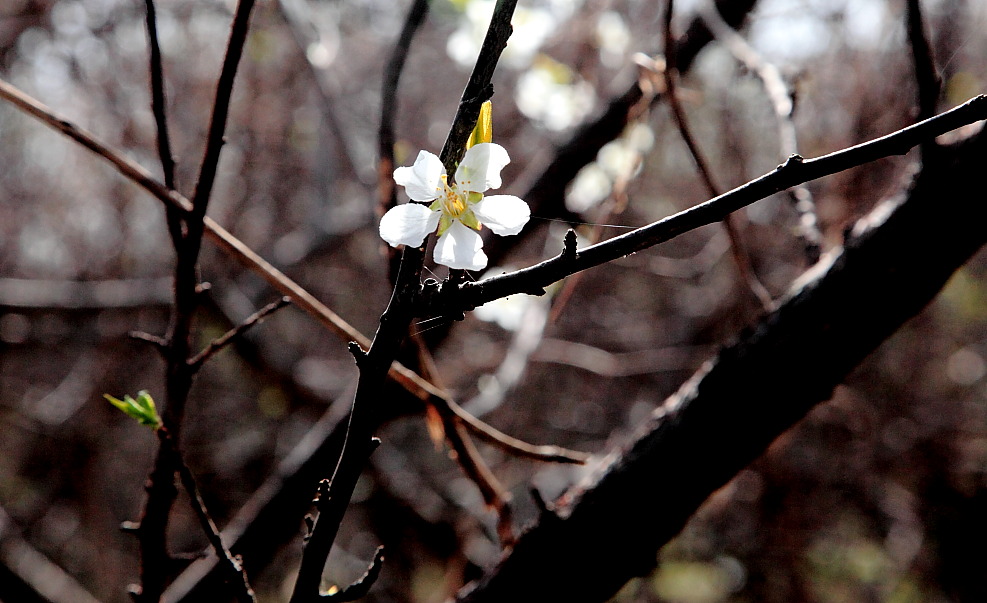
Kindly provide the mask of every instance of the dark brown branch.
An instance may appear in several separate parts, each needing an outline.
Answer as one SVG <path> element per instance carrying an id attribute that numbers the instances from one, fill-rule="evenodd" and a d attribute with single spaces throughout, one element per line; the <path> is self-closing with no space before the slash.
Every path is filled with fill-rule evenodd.
<path id="1" fill-rule="evenodd" d="M 941 92 L 942 82 L 935 65 L 933 54 L 927 36 L 921 9 L 920 0 L 907 0 L 907 30 L 915 71 L 915 78 L 917 86 L 918 120 L 924 120 L 935 114 Z"/>
<path id="2" fill-rule="evenodd" d="M 698 171 L 710 197 L 716 197 L 722 194 L 722 189 L 717 185 L 707 161 L 692 133 L 686 114 L 678 97 L 677 86 L 678 71 L 676 65 L 675 44 L 672 32 L 672 18 L 675 0 L 667 0 L 664 18 L 663 31 L 666 65 L 662 71 L 666 90 L 666 96 L 678 129 L 696 165 Z M 729 215 L 724 218 L 723 223 L 731 242 L 732 256 L 742 280 L 759 301 L 763 309 L 770 309 L 772 302 L 770 294 L 757 278 L 754 272 L 748 255 L 733 217 Z"/>
<path id="3" fill-rule="evenodd" d="M 646 226 L 578 251 L 574 257 L 559 256 L 524 269 L 475 282 L 462 284 L 454 294 L 437 295 L 436 299 L 446 301 L 455 297 L 455 305 L 450 308 L 437 303 L 422 316 L 461 312 L 499 298 L 518 293 L 542 294 L 545 287 L 569 275 L 651 247 L 694 229 L 720 221 L 730 213 L 789 187 L 843 171 L 888 156 L 905 154 L 910 149 L 939 135 L 987 117 L 987 96 L 980 95 L 945 113 L 874 140 L 817 158 L 807 160 L 795 155 L 774 170 L 716 198 Z"/>
<path id="4" fill-rule="evenodd" d="M 521 537 L 511 553 L 489 575 L 461 594 L 459 603 L 569 601 L 584 603 L 607 601 L 629 578 L 650 572 L 656 563 L 656 550 L 675 536 L 701 503 L 765 450 L 770 443 L 818 404 L 829 398 L 834 388 L 865 357 L 935 296 L 956 269 L 987 241 L 982 167 L 987 159 L 987 134 L 982 130 L 974 139 L 945 150 L 925 166 L 903 202 L 890 214 L 882 204 L 849 239 L 846 248 L 832 254 L 794 287 L 781 305 L 733 345 L 725 349 L 659 408 L 628 445 L 612 453 L 591 479 L 556 501 L 557 520 L 543 521 Z M 593 580 L 571 579 L 592 574 Z"/>
<path id="5" fill-rule="evenodd" d="M 171 149 L 166 114 L 166 103 L 164 77 L 161 54 L 157 32 L 155 4 L 153 0 L 145 0 L 146 12 L 146 23 L 149 45 L 149 65 L 151 92 L 151 103 L 157 131 L 157 146 L 162 168 L 165 185 L 171 189 L 175 189 L 175 164 Z"/>
<path id="6" fill-rule="evenodd" d="M 254 594 L 240 559 L 231 554 L 223 543 L 219 530 L 210 516 L 196 484 L 193 474 L 184 461 L 179 450 L 175 446 L 168 433 L 167 429 L 162 428 L 157 431 L 162 447 L 167 449 L 172 456 L 172 460 L 177 469 L 183 487 L 190 499 L 190 503 L 204 533 L 218 558 L 222 560 L 222 566 L 228 584 L 232 587 L 237 600 L 244 602 L 254 602 Z"/>
<path id="7" fill-rule="evenodd" d="M 225 143 L 225 131 L 236 74 L 249 29 L 249 21 L 255 0 L 240 0 L 235 13 L 227 46 L 226 54 L 217 84 L 216 92 L 206 145 L 192 201 L 194 210 L 200 218 L 205 215 L 218 168 L 221 150 Z"/>
<path id="8" fill-rule="evenodd" d="M 414 0 L 406 18 L 397 42 L 391 53 L 385 71 L 381 97 L 381 110 L 378 134 L 378 214 L 382 215 L 397 203 L 396 187 L 393 179 L 394 163 L 394 147 L 396 139 L 394 125 L 397 112 L 399 83 L 409 51 L 412 40 L 428 14 L 430 0 Z"/>
<path id="9" fill-rule="evenodd" d="M 455 173 L 455 167 L 464 154 L 467 141 L 478 119 L 482 103 L 493 96 L 492 78 L 495 68 L 513 30 L 510 21 L 518 0 L 497 0 L 492 19 L 482 45 L 473 71 L 463 92 L 457 112 L 441 152 L 439 156 L 450 177 Z"/>
<path id="10" fill-rule="evenodd" d="M 194 357 L 186 361 L 194 371 L 198 371 L 205 362 L 231 342 L 235 338 L 240 336 L 253 327 L 264 321 L 267 317 L 290 304 L 292 300 L 287 295 L 267 305 L 256 312 L 218 338 L 212 341 L 200 352 Z"/>

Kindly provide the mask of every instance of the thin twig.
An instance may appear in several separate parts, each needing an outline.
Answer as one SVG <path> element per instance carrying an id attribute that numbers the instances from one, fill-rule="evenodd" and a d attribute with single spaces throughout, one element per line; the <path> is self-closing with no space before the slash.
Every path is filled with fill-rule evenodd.
<path id="1" fill-rule="evenodd" d="M 156 126 L 158 155 L 161 163 L 165 187 L 176 190 L 174 157 L 172 153 L 168 128 L 163 65 L 157 31 L 156 9 L 153 0 L 145 0 L 146 12 L 146 24 L 149 46 L 149 67 L 152 111 Z M 182 216 L 172 208 L 166 208 L 166 219 L 170 235 L 174 245 L 178 245 L 182 237 Z"/>
<path id="2" fill-rule="evenodd" d="M 378 141 L 377 214 L 379 218 L 397 204 L 397 191 L 393 176 L 395 167 L 394 148 L 396 141 L 394 126 L 397 111 L 398 87 L 413 37 L 424 22 L 429 9 L 429 0 L 415 0 L 407 15 L 398 40 L 390 56 L 385 70 L 381 96 L 381 109 Z M 397 274 L 399 256 L 397 250 L 387 245 L 382 245 L 388 260 L 390 281 L 393 286 Z"/>
<path id="3" fill-rule="evenodd" d="M 248 317 L 242 322 L 218 338 L 213 340 L 200 352 L 186 362 L 196 371 L 208 360 L 227 345 L 235 338 L 241 336 L 251 328 L 263 322 L 268 316 L 290 304 L 292 300 L 287 295 L 278 300 L 270 303 Z"/>
<path id="4" fill-rule="evenodd" d="M 182 485 L 188 495 L 191 505 L 200 524 L 218 559 L 222 560 L 222 566 L 227 578 L 227 582 L 231 585 L 238 600 L 250 602 L 254 602 L 254 594 L 245 571 L 239 558 L 233 555 L 224 544 L 219 530 L 209 514 L 204 501 L 198 489 L 193 474 L 185 462 L 179 450 L 171 439 L 168 430 L 164 428 L 158 430 L 159 439 L 164 447 L 169 451 L 177 468 Z"/>
<path id="5" fill-rule="evenodd" d="M 428 0 L 415 0 L 407 15 L 398 40 L 393 49 L 385 69 L 384 80 L 382 88 L 380 122 L 378 133 L 378 160 L 379 164 L 378 183 L 378 214 L 382 215 L 397 203 L 396 187 L 392 175 L 394 168 L 394 147 L 396 140 L 394 125 L 397 112 L 398 87 L 413 38 L 427 16 L 430 4 Z"/>
<path id="6" fill-rule="evenodd" d="M 553 445 L 533 445 L 506 434 L 494 428 L 466 411 L 449 398 L 445 403 L 458 419 L 477 436 L 489 443 L 499 447 L 508 453 L 538 461 L 573 464 L 582 464 L 589 460 L 589 454 Z"/>
<path id="7" fill-rule="evenodd" d="M 236 74 L 242 54 L 249 28 L 249 21 L 255 0 L 240 0 L 235 13 L 225 56 L 217 86 L 206 146 L 192 200 L 194 211 L 200 217 L 205 215 L 218 168 L 221 150 L 225 143 L 225 131 Z"/>
<path id="8" fill-rule="evenodd" d="M 796 130 L 793 119 L 794 105 L 793 94 L 778 68 L 774 64 L 767 61 L 740 35 L 726 22 L 712 3 L 707 1 L 701 5 L 701 17 L 720 42 L 749 70 L 758 75 L 774 110 L 778 126 L 779 144 L 782 156 L 787 157 L 799 153 Z M 804 244 L 807 261 L 811 264 L 817 262 L 821 254 L 823 238 L 819 228 L 814 198 L 806 185 L 800 183 L 785 192 L 796 212 L 799 222 L 798 233 Z"/>
<path id="9" fill-rule="evenodd" d="M 674 0 L 668 0 L 664 16 L 663 30 L 666 65 L 662 72 L 664 79 L 667 99 L 679 131 L 696 165 L 698 171 L 710 197 L 715 197 L 721 194 L 722 189 L 716 183 L 711 170 L 691 131 L 686 114 L 679 100 L 677 89 L 678 72 L 676 66 L 675 45 L 671 27 L 674 4 Z M 763 309 L 770 310 L 772 303 L 770 294 L 758 279 L 753 270 L 749 256 L 743 243 L 735 221 L 731 214 L 724 218 L 723 223 L 731 242 L 732 255 L 741 277 L 751 291 L 759 301 Z"/>
<path id="10" fill-rule="evenodd" d="M 152 108 L 157 130 L 157 146 L 162 168 L 165 185 L 171 189 L 175 189 L 175 164 L 171 149 L 166 113 L 166 103 L 164 79 L 162 60 L 157 31 L 154 0 L 145 0 L 146 10 L 146 25 L 150 50 L 149 63 Z"/>

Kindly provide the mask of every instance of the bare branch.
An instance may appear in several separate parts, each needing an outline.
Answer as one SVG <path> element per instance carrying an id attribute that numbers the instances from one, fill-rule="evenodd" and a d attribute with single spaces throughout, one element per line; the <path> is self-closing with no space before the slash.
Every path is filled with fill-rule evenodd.
<path id="1" fill-rule="evenodd" d="M 254 602 L 254 594 L 240 559 L 231 554 L 229 550 L 223 543 L 219 530 L 209 514 L 204 501 L 195 482 L 194 476 L 171 439 L 167 429 L 163 428 L 158 430 L 159 439 L 164 447 L 169 451 L 178 470 L 182 485 L 189 497 L 191 505 L 201 526 L 217 557 L 223 561 L 222 566 L 228 582 L 232 587 L 236 597 L 239 601 L 248 602 Z"/>
<path id="2" fill-rule="evenodd" d="M 887 156 L 905 154 L 909 149 L 944 133 L 987 117 L 987 96 L 980 95 L 947 112 L 874 140 L 807 161 L 799 156 L 793 156 L 772 171 L 711 200 L 648 225 L 581 250 L 572 257 L 559 256 L 518 271 L 460 285 L 454 294 L 437 295 L 435 299 L 448 303 L 455 297 L 454 305 L 445 308 L 438 302 L 422 315 L 440 315 L 468 310 L 493 300 L 519 293 L 542 294 L 545 287 L 569 275 L 651 247 L 699 227 L 717 222 L 734 211 L 794 185 L 837 173 Z"/>
<path id="3" fill-rule="evenodd" d="M 241 336 L 247 331 L 265 320 L 268 316 L 290 304 L 292 300 L 287 295 L 267 305 L 248 317 L 242 322 L 218 338 L 212 341 L 198 354 L 186 362 L 196 372 L 203 364 L 237 337 Z"/>

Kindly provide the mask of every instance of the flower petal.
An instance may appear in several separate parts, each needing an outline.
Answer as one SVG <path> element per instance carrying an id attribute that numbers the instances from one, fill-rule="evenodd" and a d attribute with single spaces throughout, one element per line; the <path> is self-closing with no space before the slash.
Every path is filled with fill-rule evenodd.
<path id="1" fill-rule="evenodd" d="M 518 234 L 530 218 L 530 210 L 526 202 L 517 197 L 509 195 L 496 195 L 486 197 L 471 206 L 472 211 L 479 219 L 481 223 L 489 228 L 496 234 L 502 236 Z"/>
<path id="2" fill-rule="evenodd" d="M 487 257 L 482 250 L 482 239 L 478 233 L 465 226 L 457 220 L 453 220 L 447 231 L 440 237 L 435 246 L 433 256 L 435 262 L 454 269 L 475 270 L 483 269 L 487 264 Z"/>
<path id="3" fill-rule="evenodd" d="M 400 167 L 394 170 L 393 175 L 395 182 L 399 185 L 404 186 L 409 197 L 416 201 L 430 201 L 437 198 L 441 189 L 441 178 L 444 173 L 444 168 L 440 160 L 435 154 L 422 150 L 419 154 L 413 166 L 409 167 Z"/>
<path id="4" fill-rule="evenodd" d="M 491 188 L 499 188 L 502 182 L 499 172 L 511 161 L 507 152 L 501 145 L 493 143 L 480 143 L 468 149 L 456 172 L 456 184 L 460 191 L 483 192 Z"/>
<path id="5" fill-rule="evenodd" d="M 381 219 L 379 226 L 380 237 L 393 247 L 403 244 L 415 247 L 420 247 L 428 235 L 435 231 L 441 216 L 441 212 L 431 210 L 427 207 L 412 203 L 392 207 Z"/>

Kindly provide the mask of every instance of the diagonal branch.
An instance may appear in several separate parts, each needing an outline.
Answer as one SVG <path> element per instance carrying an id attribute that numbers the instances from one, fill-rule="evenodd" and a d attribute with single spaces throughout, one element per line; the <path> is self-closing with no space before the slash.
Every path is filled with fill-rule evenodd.
<path id="1" fill-rule="evenodd" d="M 242 335 L 250 329 L 264 321 L 267 317 L 290 304 L 292 298 L 285 296 L 280 299 L 265 306 L 228 331 L 218 338 L 212 341 L 194 357 L 190 358 L 187 362 L 194 371 L 198 371 L 202 365 L 236 338 Z"/>
<path id="2" fill-rule="evenodd" d="M 937 136 L 987 117 L 987 96 L 980 95 L 947 112 L 874 140 L 813 159 L 806 160 L 796 155 L 766 174 L 711 200 L 648 225 L 581 250 L 564 251 L 559 256 L 524 269 L 474 282 L 461 284 L 453 291 L 442 291 L 433 298 L 434 303 L 422 312 L 423 316 L 456 314 L 502 297 L 519 293 L 542 294 L 545 287 L 567 276 L 649 248 L 693 229 L 720 221 L 730 213 L 792 186 L 846 170 L 888 156 L 905 154 L 910 149 Z"/>
<path id="3" fill-rule="evenodd" d="M 674 120 L 685 143 L 695 163 L 702 180 L 710 197 L 719 196 L 723 191 L 716 183 L 707 161 L 692 133 L 686 114 L 679 99 L 677 88 L 678 71 L 676 64 L 675 45 L 672 30 L 673 0 L 668 0 L 665 11 L 663 29 L 666 64 L 663 74 L 667 98 Z M 723 223 L 731 242 L 732 255 L 741 278 L 761 304 L 763 309 L 768 310 L 772 307 L 771 295 L 757 278 L 752 268 L 749 256 L 742 242 L 738 228 L 732 215 L 728 215 L 724 218 Z"/>

